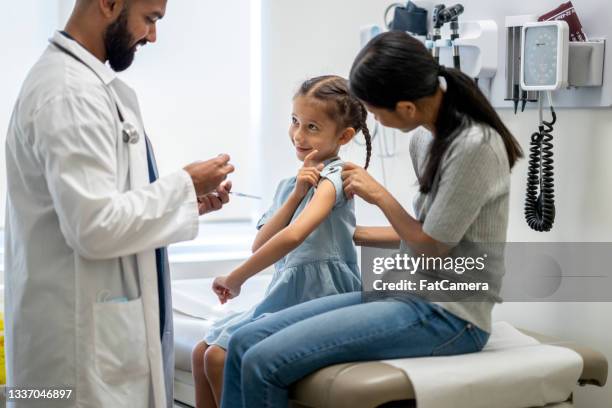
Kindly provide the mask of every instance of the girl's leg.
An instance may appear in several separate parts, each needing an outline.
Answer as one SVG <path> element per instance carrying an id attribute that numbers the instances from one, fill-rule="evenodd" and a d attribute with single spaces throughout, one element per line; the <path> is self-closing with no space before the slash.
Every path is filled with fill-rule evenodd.
<path id="1" fill-rule="evenodd" d="M 296 322 L 321 313 L 339 308 L 361 303 L 361 292 L 353 292 L 343 294 L 333 295 L 315 299 L 280 311 L 266 316 L 246 325 L 233 334 L 229 343 L 224 372 L 222 407 L 233 408 L 238 408 L 242 406 L 241 365 L 242 355 L 253 345 L 274 333 Z M 238 341 L 235 340 L 236 335 L 245 330 L 253 334 L 249 336 L 240 336 Z M 256 330 L 247 330 L 251 327 Z"/>
<path id="2" fill-rule="evenodd" d="M 213 393 L 215 401 L 215 406 L 219 406 L 221 402 L 223 374 L 226 352 L 224 349 L 215 345 L 211 345 L 207 349 L 204 356 L 204 364 L 206 376 L 208 378 L 208 382 Z"/>
<path id="3" fill-rule="evenodd" d="M 214 397 L 212 389 L 206 376 L 204 361 L 206 351 L 209 347 L 208 344 L 203 341 L 196 345 L 192 351 L 192 371 L 195 387 L 195 396 L 196 408 L 213 408 L 217 406 Z"/>
<path id="4" fill-rule="evenodd" d="M 465 353 L 477 351 L 483 347 L 487 338 L 486 333 L 435 305 L 417 300 L 410 302 L 388 300 L 351 305 L 309 317 L 288 326 L 264 338 L 250 347 L 240 356 L 228 355 L 228 361 L 235 358 L 241 369 L 242 403 L 234 406 L 280 407 L 288 405 L 288 389 L 291 384 L 317 369 L 340 362 Z M 235 333 L 233 340 L 235 344 L 248 343 L 250 338 L 266 331 L 266 321 L 259 324 L 255 323 Z"/>

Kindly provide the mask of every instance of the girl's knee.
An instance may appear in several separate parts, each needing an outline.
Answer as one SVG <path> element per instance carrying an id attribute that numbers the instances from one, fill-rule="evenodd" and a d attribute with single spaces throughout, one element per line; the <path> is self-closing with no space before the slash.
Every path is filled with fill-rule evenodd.
<path id="1" fill-rule="evenodd" d="M 205 368 L 207 372 L 217 372 L 223 369 L 225 361 L 226 354 L 225 350 L 218 346 L 212 345 L 205 350 L 204 356 L 204 360 Z"/>
<path id="2" fill-rule="evenodd" d="M 192 350 L 191 356 L 192 362 L 192 369 L 195 373 L 195 370 L 203 369 L 204 365 L 204 357 L 206 352 L 209 347 L 207 343 L 203 341 L 197 343 Z"/>

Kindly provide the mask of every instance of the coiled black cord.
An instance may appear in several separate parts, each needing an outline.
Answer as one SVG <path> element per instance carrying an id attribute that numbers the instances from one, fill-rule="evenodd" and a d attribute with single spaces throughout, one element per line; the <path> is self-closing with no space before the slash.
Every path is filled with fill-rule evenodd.
<path id="1" fill-rule="evenodd" d="M 526 201 L 525 202 L 525 216 L 527 223 L 533 230 L 541 232 L 550 231 L 553 225 L 555 217 L 554 187 L 552 130 L 556 120 L 556 114 L 553 107 L 550 106 L 552 117 L 550 122 L 542 120 L 542 124 L 539 127 L 539 131 L 532 134 L 528 170 Z"/>

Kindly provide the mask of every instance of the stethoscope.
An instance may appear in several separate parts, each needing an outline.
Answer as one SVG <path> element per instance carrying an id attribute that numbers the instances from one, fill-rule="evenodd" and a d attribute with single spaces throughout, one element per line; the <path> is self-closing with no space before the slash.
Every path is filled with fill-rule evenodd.
<path id="1" fill-rule="evenodd" d="M 136 127 L 136 126 L 129 122 L 125 121 L 121 112 L 118 104 L 115 102 L 117 106 L 117 110 L 121 124 L 122 128 L 122 139 L 124 143 L 133 144 L 139 143 L 140 136 Z"/>
<path id="2" fill-rule="evenodd" d="M 116 106 L 118 115 L 122 128 L 121 133 L 123 142 L 127 144 L 134 144 L 138 143 L 140 139 L 140 135 L 136 126 L 133 124 L 125 120 L 119 103 L 112 90 L 107 88 L 110 96 Z M 50 42 L 63 52 L 72 57 L 87 67 L 91 69 L 98 78 L 104 83 L 102 79 L 95 70 L 94 70 L 76 55 L 52 39 Z"/>

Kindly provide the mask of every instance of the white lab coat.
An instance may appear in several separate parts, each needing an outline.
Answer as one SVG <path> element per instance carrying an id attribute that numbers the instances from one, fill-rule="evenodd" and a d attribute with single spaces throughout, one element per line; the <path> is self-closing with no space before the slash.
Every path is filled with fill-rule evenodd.
<path id="1" fill-rule="evenodd" d="M 183 169 L 150 184 L 142 120 L 135 93 L 115 76 L 114 72 L 74 41 L 57 32 L 52 40 L 78 57 L 81 62 L 51 44 L 29 73 L 15 106 L 7 136 L 6 149 L 8 184 L 6 227 L 5 311 L 8 385 L 34 387 L 64 386 L 74 388 L 74 397 L 69 405 L 66 401 L 32 400 L 17 406 L 128 407 L 166 407 L 160 336 L 157 273 L 154 249 L 171 243 L 195 238 L 198 227 L 197 199 L 190 177 Z M 116 102 L 127 120 L 138 128 L 140 136 L 137 144 L 123 142 Z M 122 297 L 129 302 L 108 302 Z"/>

